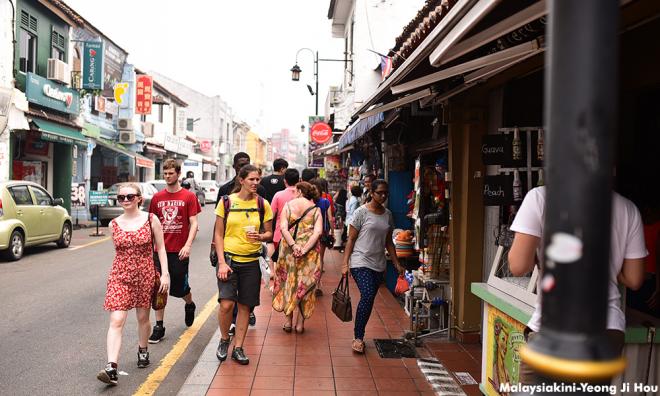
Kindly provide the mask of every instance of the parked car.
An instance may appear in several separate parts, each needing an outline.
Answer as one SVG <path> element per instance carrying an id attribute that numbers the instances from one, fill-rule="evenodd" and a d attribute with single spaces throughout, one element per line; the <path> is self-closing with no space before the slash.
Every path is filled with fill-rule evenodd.
<path id="1" fill-rule="evenodd" d="M 215 203 L 217 196 L 219 185 L 213 180 L 202 180 L 197 183 L 201 186 L 205 196 L 205 201 L 208 203 Z"/>
<path id="2" fill-rule="evenodd" d="M 108 191 L 108 205 L 99 207 L 99 220 L 102 226 L 108 226 L 110 221 L 123 213 L 123 209 L 117 201 L 117 195 L 119 188 L 122 183 L 118 183 L 111 185 Z M 151 200 L 153 196 L 158 190 L 150 183 L 134 183 L 139 186 L 142 194 L 143 202 L 140 208 L 145 211 L 148 211 Z"/>
<path id="3" fill-rule="evenodd" d="M 58 247 L 65 248 L 69 246 L 72 235 L 72 222 L 67 210 L 61 206 L 64 201 L 60 198 L 55 199 L 42 187 L 36 183 L 25 181 L 10 181 L 0 183 L 0 247 L 7 259 L 14 261 L 20 259 L 23 255 L 25 247 L 52 242 L 56 243 Z"/>
<path id="4" fill-rule="evenodd" d="M 159 180 L 154 180 L 147 182 L 157 189 L 158 192 L 166 188 L 166 181 L 161 179 Z M 197 197 L 200 206 L 205 206 L 206 200 L 205 202 L 204 192 L 198 184 L 198 189 L 194 192 Z M 186 186 L 184 182 L 185 180 L 184 178 L 181 183 L 183 187 L 189 189 L 190 185 Z M 199 183 L 199 181 L 196 182 Z"/>

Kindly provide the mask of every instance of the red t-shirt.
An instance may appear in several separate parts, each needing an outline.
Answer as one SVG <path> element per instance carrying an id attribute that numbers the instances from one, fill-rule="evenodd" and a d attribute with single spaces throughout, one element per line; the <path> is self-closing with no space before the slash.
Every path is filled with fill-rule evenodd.
<path id="1" fill-rule="evenodd" d="M 172 253 L 178 253 L 184 246 L 189 236 L 190 226 L 189 217 L 199 214 L 199 204 L 195 195 L 188 190 L 183 188 L 175 193 L 171 193 L 164 189 L 154 195 L 150 203 L 149 212 L 155 214 L 159 219 L 162 225 L 166 251 Z"/>

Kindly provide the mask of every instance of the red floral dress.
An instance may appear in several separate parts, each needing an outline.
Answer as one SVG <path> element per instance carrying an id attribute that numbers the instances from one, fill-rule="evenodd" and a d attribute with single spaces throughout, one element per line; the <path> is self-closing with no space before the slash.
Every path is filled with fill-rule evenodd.
<path id="1" fill-rule="evenodd" d="M 151 308 L 151 300 L 156 274 L 153 258 L 152 236 L 149 220 L 144 225 L 135 231 L 124 231 L 113 219 L 110 224 L 113 230 L 113 241 L 116 253 L 109 276 L 107 284 L 107 291 L 104 305 L 104 309 L 108 311 L 127 311 L 135 307 L 146 308 Z"/>

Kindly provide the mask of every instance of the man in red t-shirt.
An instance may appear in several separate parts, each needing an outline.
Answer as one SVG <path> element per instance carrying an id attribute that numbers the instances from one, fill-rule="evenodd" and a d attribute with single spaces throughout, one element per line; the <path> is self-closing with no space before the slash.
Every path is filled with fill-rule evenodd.
<path id="1" fill-rule="evenodd" d="M 162 225 L 167 256 L 169 272 L 171 277 L 170 296 L 183 298 L 185 302 L 185 324 L 190 327 L 194 321 L 196 307 L 193 301 L 188 279 L 190 250 L 198 229 L 197 215 L 201 209 L 196 196 L 190 191 L 181 187 L 179 180 L 181 171 L 180 165 L 173 159 L 167 159 L 163 165 L 163 175 L 167 184 L 166 188 L 154 195 L 149 208 L 149 212 L 155 214 L 159 219 Z M 149 339 L 149 343 L 157 343 L 164 337 L 165 329 L 163 324 L 164 316 L 164 310 L 157 310 L 156 315 L 156 324 Z M 159 272 L 161 267 L 157 255 L 154 255 L 155 264 Z"/>

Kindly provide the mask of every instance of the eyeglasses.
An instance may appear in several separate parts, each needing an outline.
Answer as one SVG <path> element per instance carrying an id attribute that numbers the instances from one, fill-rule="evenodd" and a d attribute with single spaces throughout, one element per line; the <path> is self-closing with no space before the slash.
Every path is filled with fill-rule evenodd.
<path id="1" fill-rule="evenodd" d="M 126 195 L 117 195 L 117 200 L 120 201 L 131 201 L 135 199 L 135 198 L 139 196 L 138 194 L 128 194 Z"/>
<path id="2" fill-rule="evenodd" d="M 373 193 L 378 195 L 381 196 L 388 196 L 389 192 L 387 191 L 373 191 Z"/>

